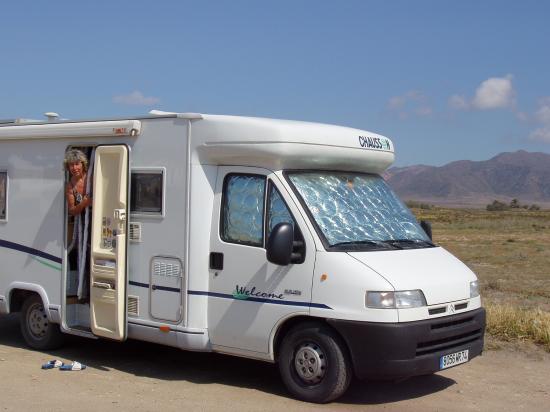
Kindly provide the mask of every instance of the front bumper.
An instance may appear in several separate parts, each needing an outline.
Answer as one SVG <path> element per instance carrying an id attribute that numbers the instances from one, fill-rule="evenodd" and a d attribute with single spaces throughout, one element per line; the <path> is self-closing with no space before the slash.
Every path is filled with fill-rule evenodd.
<path id="1" fill-rule="evenodd" d="M 329 323 L 341 334 L 348 346 L 353 363 L 356 376 L 361 379 L 369 378 L 392 379 L 402 378 L 432 373 L 440 370 L 439 363 L 441 356 L 467 349 L 469 350 L 469 360 L 481 354 L 483 347 L 485 327 L 485 311 L 482 307 L 473 311 L 435 319 L 401 323 L 380 323 L 327 319 Z"/>

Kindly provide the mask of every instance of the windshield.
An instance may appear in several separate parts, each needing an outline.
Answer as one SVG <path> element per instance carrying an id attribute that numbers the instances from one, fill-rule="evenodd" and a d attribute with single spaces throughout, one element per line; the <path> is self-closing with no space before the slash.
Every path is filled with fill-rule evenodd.
<path id="1" fill-rule="evenodd" d="M 326 171 L 328 172 L 288 172 L 288 177 L 309 211 L 330 249 L 397 249 L 423 247 L 429 247 L 433 245 L 410 211 L 400 200 L 381 177 L 377 175 Z"/>

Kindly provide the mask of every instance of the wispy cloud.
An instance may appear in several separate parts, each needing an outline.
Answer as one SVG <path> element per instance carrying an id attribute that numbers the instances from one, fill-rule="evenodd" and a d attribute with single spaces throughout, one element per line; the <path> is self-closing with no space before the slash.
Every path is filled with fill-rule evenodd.
<path id="1" fill-rule="evenodd" d="M 156 104 L 160 102 L 160 99 L 156 97 L 147 97 L 142 94 L 142 92 L 136 90 L 129 94 L 125 95 L 117 95 L 113 97 L 113 102 L 115 103 L 129 105 L 143 105 L 143 106 Z"/>
<path id="2" fill-rule="evenodd" d="M 531 133 L 530 137 L 532 140 L 536 140 L 548 143 L 550 143 L 550 126 L 545 126 L 547 127 L 542 127 L 535 130 Z"/>
<path id="3" fill-rule="evenodd" d="M 401 95 L 391 97 L 388 101 L 387 106 L 389 110 L 398 114 L 401 119 L 405 119 L 411 114 L 419 116 L 429 116 L 433 114 L 433 109 L 428 104 L 428 99 L 422 92 L 415 90 L 411 90 Z"/>
<path id="4" fill-rule="evenodd" d="M 420 116 L 429 116 L 433 114 L 433 110 L 431 107 L 427 106 L 419 106 L 415 111 L 416 114 Z"/>
<path id="5" fill-rule="evenodd" d="M 535 118 L 540 122 L 543 123 L 550 124 L 550 97 L 545 97 L 540 99 L 539 100 L 539 107 L 535 114 Z"/>
<path id="6" fill-rule="evenodd" d="M 458 95 L 452 95 L 449 99 L 449 106 L 454 109 L 459 110 L 465 110 L 469 108 L 469 104 L 467 100 L 464 96 Z"/>
<path id="7" fill-rule="evenodd" d="M 539 123 L 540 127 L 536 129 L 530 134 L 530 139 L 550 143 L 550 96 L 548 97 L 544 97 L 539 100 L 538 108 L 534 116 L 535 120 Z"/>
<path id="8" fill-rule="evenodd" d="M 503 77 L 492 77 L 482 82 L 477 88 L 473 97 L 470 100 L 463 95 L 454 94 L 449 98 L 448 103 L 451 108 L 457 110 L 466 110 L 470 109 L 479 110 L 512 109 L 516 106 L 515 97 L 516 93 L 512 83 L 513 75 L 509 74 Z"/>

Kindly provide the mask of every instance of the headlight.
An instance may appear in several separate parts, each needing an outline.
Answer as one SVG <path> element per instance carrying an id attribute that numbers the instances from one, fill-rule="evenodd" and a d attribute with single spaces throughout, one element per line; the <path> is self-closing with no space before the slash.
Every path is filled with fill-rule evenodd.
<path id="1" fill-rule="evenodd" d="M 475 281 L 470 282 L 470 298 L 472 298 L 476 297 L 480 295 L 479 290 L 479 284 L 477 280 Z"/>
<path id="2" fill-rule="evenodd" d="M 366 299 L 366 306 L 370 308 L 384 309 L 387 308 L 399 308 L 397 309 L 412 308 L 426 306 L 426 300 L 421 290 L 413 290 L 409 291 L 385 292 L 367 292 Z"/>
<path id="3" fill-rule="evenodd" d="M 370 308 L 376 308 L 380 309 L 389 308 L 395 308 L 395 299 L 394 292 L 367 292 L 366 301 L 366 306 Z"/>

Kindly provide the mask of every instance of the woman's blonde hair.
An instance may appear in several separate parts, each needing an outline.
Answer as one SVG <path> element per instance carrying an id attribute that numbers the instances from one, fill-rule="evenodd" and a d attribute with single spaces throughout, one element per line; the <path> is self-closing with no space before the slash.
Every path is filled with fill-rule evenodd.
<path id="1" fill-rule="evenodd" d="M 85 154 L 81 151 L 77 149 L 68 149 L 65 155 L 64 162 L 64 166 L 67 171 L 69 167 L 69 164 L 74 163 L 81 162 L 83 166 L 83 171 L 86 172 L 88 168 L 88 160 Z"/>

